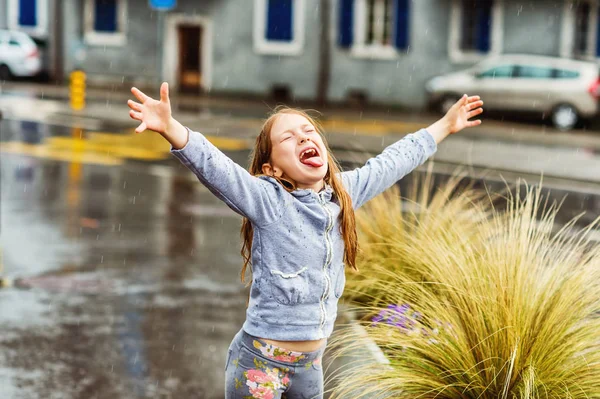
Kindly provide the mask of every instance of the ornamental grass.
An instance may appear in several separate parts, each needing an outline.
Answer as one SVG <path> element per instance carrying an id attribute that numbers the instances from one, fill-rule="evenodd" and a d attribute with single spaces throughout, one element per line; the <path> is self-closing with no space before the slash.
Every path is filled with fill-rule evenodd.
<path id="1" fill-rule="evenodd" d="M 356 216 L 362 250 L 358 265 L 361 273 L 348 276 L 345 295 L 361 316 L 359 328 L 343 329 L 329 341 L 334 358 L 376 344 L 385 356 L 384 361 L 364 358 L 332 373 L 338 381 L 330 398 L 490 398 L 600 398 L 600 248 L 590 239 L 600 218 L 584 228 L 578 226 L 575 219 L 560 227 L 554 221 L 561 204 L 547 201 L 540 185 L 532 186 L 519 182 L 513 187 L 494 195 L 465 184 L 458 176 L 432 191 L 431 174 L 403 199 L 395 188 L 369 202 Z"/>

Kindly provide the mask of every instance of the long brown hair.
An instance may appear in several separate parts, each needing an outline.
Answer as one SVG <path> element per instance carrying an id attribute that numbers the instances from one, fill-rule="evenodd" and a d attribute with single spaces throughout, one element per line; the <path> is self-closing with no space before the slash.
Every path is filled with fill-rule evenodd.
<path id="1" fill-rule="evenodd" d="M 358 271 L 356 264 L 356 257 L 358 249 L 358 243 L 355 220 L 355 215 L 350 196 L 344 188 L 341 180 L 338 176 L 340 169 L 339 165 L 329 149 L 320 125 L 306 111 L 285 107 L 279 107 L 270 115 L 263 125 L 260 133 L 257 137 L 251 157 L 249 172 L 254 176 L 262 174 L 262 165 L 269 162 L 272 150 L 271 129 L 278 117 L 283 114 L 296 114 L 305 117 L 315 128 L 322 138 L 328 152 L 328 170 L 324 179 L 332 188 L 341 208 L 340 215 L 340 231 L 345 243 L 344 260 L 345 264 Z M 241 272 L 241 280 L 245 283 L 245 274 L 247 266 L 251 263 L 251 251 L 253 236 L 253 226 L 247 218 L 243 218 L 241 233 L 243 241 L 241 252 L 244 262 Z M 286 180 L 278 179 L 287 191 L 292 191 L 295 184 Z"/>

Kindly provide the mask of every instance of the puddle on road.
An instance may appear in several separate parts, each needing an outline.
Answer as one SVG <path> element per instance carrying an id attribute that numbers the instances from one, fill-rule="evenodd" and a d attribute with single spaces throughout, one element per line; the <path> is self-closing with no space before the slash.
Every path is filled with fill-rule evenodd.
<path id="1" fill-rule="evenodd" d="M 132 170 L 127 163 L 119 166 L 54 161 L 48 158 L 12 157 L 2 156 L 0 199 L 2 205 L 0 245 L 3 250 L 4 275 L 13 279 L 21 277 L 31 285 L 30 289 L 0 289 L 0 365 L 0 396 L 18 397 L 155 397 L 160 396 L 222 398 L 222 363 L 229 344 L 244 321 L 246 293 L 238 278 L 241 264 L 237 249 L 240 219 L 174 162 L 173 173 L 152 174 L 150 164 L 142 163 Z M 108 136 L 96 136 L 90 141 L 100 146 Z"/>

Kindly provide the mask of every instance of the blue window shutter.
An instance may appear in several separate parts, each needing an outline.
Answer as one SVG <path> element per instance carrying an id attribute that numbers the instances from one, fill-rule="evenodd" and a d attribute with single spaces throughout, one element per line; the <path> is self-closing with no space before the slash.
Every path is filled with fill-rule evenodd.
<path id="1" fill-rule="evenodd" d="M 267 19 L 266 39 L 274 41 L 291 41 L 293 38 L 293 0 L 268 0 Z"/>
<path id="2" fill-rule="evenodd" d="M 339 30 L 339 34 L 338 41 L 340 47 L 347 48 L 351 47 L 353 42 L 353 24 L 354 4 L 354 0 L 340 0 Z"/>
<path id="3" fill-rule="evenodd" d="M 101 32 L 117 32 L 117 4 L 118 0 L 95 0 L 95 13 L 94 30 Z"/>
<path id="4" fill-rule="evenodd" d="M 37 0 L 19 0 L 19 26 L 30 26 L 34 27 L 37 26 Z"/>
<path id="5" fill-rule="evenodd" d="M 481 2 L 478 6 L 476 20 L 477 27 L 476 30 L 476 45 L 478 51 L 486 53 L 490 51 L 490 37 L 492 20 L 491 17 L 491 13 L 493 2 L 494 1 L 488 0 Z"/>
<path id="6" fill-rule="evenodd" d="M 396 19 L 395 30 L 395 42 L 396 48 L 401 49 L 407 49 L 409 44 L 409 34 L 410 26 L 409 22 L 410 16 L 410 10 L 409 6 L 410 0 L 396 0 L 395 3 Z"/>

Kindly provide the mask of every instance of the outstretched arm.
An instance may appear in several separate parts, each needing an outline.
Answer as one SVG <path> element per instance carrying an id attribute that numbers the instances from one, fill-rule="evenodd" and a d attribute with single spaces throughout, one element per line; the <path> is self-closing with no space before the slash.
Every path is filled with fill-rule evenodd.
<path id="1" fill-rule="evenodd" d="M 481 120 L 468 121 L 473 117 L 483 112 L 483 101 L 481 101 L 479 96 L 474 96 L 468 97 L 465 93 L 462 98 L 457 101 L 448 111 L 445 116 L 425 129 L 430 132 L 434 139 L 438 144 L 449 135 L 460 131 L 467 127 L 473 127 L 482 124 Z"/>
<path id="2" fill-rule="evenodd" d="M 160 134 L 176 149 L 180 149 L 184 147 L 188 140 L 188 133 L 187 129 L 172 117 L 168 85 L 165 81 L 160 88 L 160 100 L 153 99 L 134 87 L 131 90 L 140 103 L 128 100 L 128 104 L 131 109 L 129 112 L 131 118 L 140 121 L 140 125 L 134 130 L 139 134 L 147 129 L 152 130 Z"/>
<path id="3" fill-rule="evenodd" d="M 160 100 L 156 100 L 146 95 L 136 88 L 132 88 L 132 92 L 140 102 L 128 101 L 131 117 L 141 122 L 135 132 L 140 133 L 147 129 L 155 131 L 162 135 L 171 145 L 171 153 L 190 169 L 207 188 L 236 212 L 247 217 L 257 225 L 268 224 L 278 219 L 283 209 L 284 189 L 278 184 L 255 177 L 224 154 L 211 143 L 200 133 L 189 130 L 172 117 L 167 83 L 162 83 L 160 90 Z"/>
<path id="4" fill-rule="evenodd" d="M 437 151 L 437 144 L 448 136 L 465 128 L 480 125 L 481 120 L 469 121 L 470 118 L 483 112 L 482 107 L 483 103 L 478 96 L 467 97 L 465 94 L 448 112 L 445 116 L 425 129 L 409 135 L 385 148 L 381 154 L 368 160 L 364 166 L 341 174 L 344 184 L 352 199 L 354 209 L 357 209 L 369 200 L 387 189 L 427 160 L 432 155 Z"/>

